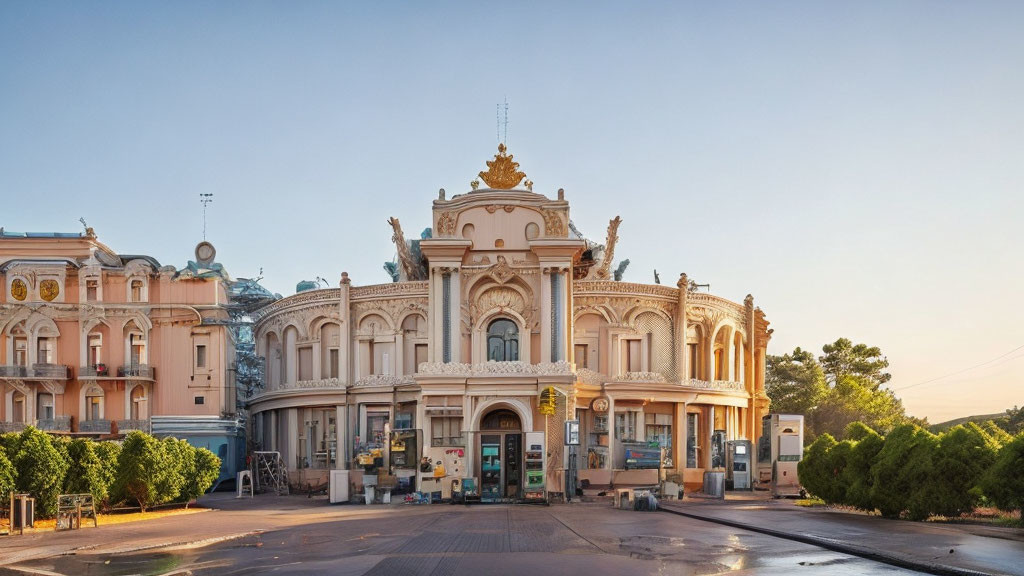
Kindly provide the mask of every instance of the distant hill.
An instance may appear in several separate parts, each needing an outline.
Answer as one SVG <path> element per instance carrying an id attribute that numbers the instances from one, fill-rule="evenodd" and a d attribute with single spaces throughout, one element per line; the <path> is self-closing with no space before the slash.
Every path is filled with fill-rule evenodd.
<path id="1" fill-rule="evenodd" d="M 991 420 L 995 420 L 1006 417 L 1006 412 L 992 414 L 968 416 L 928 426 L 931 433 L 940 433 L 958 425 L 970 422 L 974 422 L 979 424 Z"/>

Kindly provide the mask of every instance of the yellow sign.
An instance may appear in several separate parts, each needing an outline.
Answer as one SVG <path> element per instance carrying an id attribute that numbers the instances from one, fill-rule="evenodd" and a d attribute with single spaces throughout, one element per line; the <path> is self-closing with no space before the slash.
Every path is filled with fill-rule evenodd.
<path id="1" fill-rule="evenodd" d="M 552 387 L 546 387 L 541 393 L 539 401 L 539 414 L 551 416 L 556 415 L 556 409 L 557 391 Z"/>

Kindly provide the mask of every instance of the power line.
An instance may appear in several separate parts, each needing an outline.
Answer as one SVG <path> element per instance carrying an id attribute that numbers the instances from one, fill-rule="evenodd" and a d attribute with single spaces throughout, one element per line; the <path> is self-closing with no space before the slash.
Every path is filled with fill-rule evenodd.
<path id="1" fill-rule="evenodd" d="M 977 369 L 1002 359 L 1020 350 L 1024 349 L 1024 345 L 1021 345 L 997 357 L 977 365 L 934 378 L 899 388 L 893 388 L 894 391 L 900 391 L 905 390 L 930 383 Z"/>

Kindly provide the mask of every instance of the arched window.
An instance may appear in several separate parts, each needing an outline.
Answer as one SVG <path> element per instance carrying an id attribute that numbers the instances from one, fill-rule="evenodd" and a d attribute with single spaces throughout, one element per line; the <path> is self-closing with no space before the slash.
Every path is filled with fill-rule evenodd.
<path id="1" fill-rule="evenodd" d="M 509 319 L 501 318 L 491 322 L 488 328 L 487 339 L 488 361 L 519 361 L 519 332 L 517 324 Z"/>

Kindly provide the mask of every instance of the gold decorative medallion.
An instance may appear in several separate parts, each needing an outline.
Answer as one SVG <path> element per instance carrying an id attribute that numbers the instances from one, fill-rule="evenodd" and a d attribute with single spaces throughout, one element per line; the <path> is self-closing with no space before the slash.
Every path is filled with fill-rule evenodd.
<path id="1" fill-rule="evenodd" d="M 47 302 L 52 301 L 57 297 L 60 291 L 59 284 L 56 280 L 50 279 L 40 281 L 39 289 L 41 298 Z"/>
<path id="2" fill-rule="evenodd" d="M 513 155 L 506 155 L 506 148 L 504 144 L 499 144 L 497 153 L 492 161 L 487 161 L 488 171 L 477 174 L 491 189 L 511 189 L 515 187 L 526 177 L 525 173 L 518 171 L 519 164 L 513 161 Z"/>
<path id="3" fill-rule="evenodd" d="M 20 301 L 24 301 L 27 296 L 27 286 L 22 279 L 14 279 L 11 284 L 11 294 L 14 299 Z"/>

